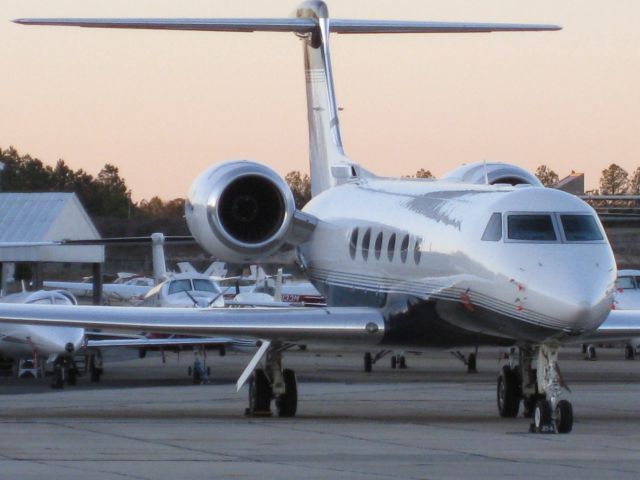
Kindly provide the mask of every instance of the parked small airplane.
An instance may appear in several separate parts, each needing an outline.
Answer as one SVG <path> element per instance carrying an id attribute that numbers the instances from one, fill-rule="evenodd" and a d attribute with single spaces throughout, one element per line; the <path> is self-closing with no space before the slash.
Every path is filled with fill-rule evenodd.
<path id="1" fill-rule="evenodd" d="M 624 269 L 618 271 L 615 290 L 613 308 L 620 310 L 640 310 L 640 270 Z M 634 360 L 640 349 L 640 337 L 629 338 L 624 346 L 625 358 L 629 360 Z M 586 360 L 595 360 L 597 355 L 596 346 L 592 344 L 584 345 L 583 348 Z"/>
<path id="2" fill-rule="evenodd" d="M 20 377 L 27 375 L 38 377 L 43 376 L 48 365 L 54 373 L 54 387 L 61 388 L 65 377 L 69 384 L 75 385 L 78 371 L 73 360 L 74 355 L 79 352 L 83 344 L 84 336 L 84 328 L 8 324 L 0 323 L 0 356 L 4 361 L 5 366 L 11 368 L 13 375 Z M 0 298 L 0 303 L 62 305 L 78 305 L 75 297 L 68 292 L 62 290 L 48 291 L 24 291 L 7 295 Z"/>
<path id="3" fill-rule="evenodd" d="M 177 334 L 246 336 L 263 339 L 260 347 L 237 382 L 238 390 L 249 378 L 249 413 L 269 413 L 273 398 L 280 416 L 294 416 L 297 410 L 297 382 L 293 370 L 283 368 L 283 355 L 292 342 L 371 347 L 382 344 L 398 350 L 493 345 L 515 346 L 514 353 L 503 367 L 497 382 L 498 413 L 503 417 L 516 417 L 523 402 L 526 416 L 534 416 L 534 431 L 567 433 L 573 428 L 573 409 L 565 394 L 557 363 L 560 345 L 602 338 L 628 338 L 640 334 L 640 313 L 611 309 L 616 271 L 613 253 L 594 210 L 574 195 L 543 187 L 534 175 L 516 166 L 498 163 L 466 165 L 437 181 L 380 178 L 344 156 L 329 51 L 329 34 L 472 32 L 558 30 L 554 25 L 478 24 L 473 23 L 330 19 L 325 3 L 313 0 L 299 5 L 294 19 L 23 19 L 16 22 L 28 25 L 62 25 L 94 27 L 239 32 L 293 32 L 303 43 L 309 128 L 312 199 L 302 210 L 296 210 L 292 193 L 285 181 L 270 168 L 252 161 L 229 161 L 212 166 L 193 182 L 185 208 L 189 229 L 203 248 L 218 259 L 238 263 L 298 262 L 327 301 L 327 307 L 268 309 L 181 309 L 0 305 L 0 319 L 10 322 L 154 331 Z"/>

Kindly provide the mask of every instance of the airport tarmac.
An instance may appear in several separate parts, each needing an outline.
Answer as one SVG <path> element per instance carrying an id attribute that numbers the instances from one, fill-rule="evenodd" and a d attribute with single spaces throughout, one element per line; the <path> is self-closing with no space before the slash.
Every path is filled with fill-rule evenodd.
<path id="1" fill-rule="evenodd" d="M 569 384 L 576 417 L 573 433 L 565 435 L 528 434 L 528 419 L 499 419 L 495 403 L 495 380 L 499 367 L 497 350 L 480 351 L 477 374 L 466 374 L 464 366 L 447 352 L 407 355 L 408 370 L 391 370 L 388 357 L 381 360 L 370 374 L 363 372 L 361 354 L 311 348 L 305 352 L 291 352 L 285 359 L 288 367 L 296 369 L 299 382 L 299 406 L 296 418 L 246 418 L 242 414 L 247 402 L 246 388 L 236 395 L 234 382 L 249 356 L 231 353 L 222 358 L 213 352 L 208 358 L 213 377 L 208 385 L 193 386 L 185 373 L 192 360 L 191 354 L 169 355 L 164 366 L 156 353 L 140 361 L 132 351 L 106 355 L 104 380 L 97 386 L 82 376 L 77 386 L 54 392 L 48 387 L 49 379 L 28 381 L 0 380 L 0 478 L 25 480 L 47 478 L 83 479 L 234 478 L 322 479 L 331 478 L 530 478 L 534 476 L 554 476 L 566 478 L 636 478 L 640 477 L 640 360 L 624 361 L 622 349 L 599 349 L 597 362 L 585 362 L 576 348 L 561 353 L 562 373 Z"/>

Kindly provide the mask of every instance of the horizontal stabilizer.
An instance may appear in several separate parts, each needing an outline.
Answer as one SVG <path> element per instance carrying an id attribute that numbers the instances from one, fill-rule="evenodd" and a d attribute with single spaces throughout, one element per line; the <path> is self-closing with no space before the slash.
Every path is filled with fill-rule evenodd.
<path id="1" fill-rule="evenodd" d="M 73 26 L 95 28 L 159 29 L 164 30 L 217 31 L 242 32 L 252 32 L 257 31 L 307 33 L 312 32 L 319 24 L 312 18 L 239 19 L 124 19 L 113 18 L 95 19 L 67 18 L 43 18 L 41 19 L 16 19 L 15 23 L 26 25 Z M 402 33 L 455 33 L 474 32 L 539 31 L 558 30 L 562 28 L 556 25 L 534 24 L 439 22 L 331 19 L 329 23 L 330 31 L 336 33 L 355 34 Z"/>

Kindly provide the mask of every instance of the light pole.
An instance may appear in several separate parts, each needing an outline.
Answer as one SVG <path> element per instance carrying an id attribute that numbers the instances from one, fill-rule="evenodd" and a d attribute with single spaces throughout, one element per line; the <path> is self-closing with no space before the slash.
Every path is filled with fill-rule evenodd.
<path id="1" fill-rule="evenodd" d="M 2 174 L 3 169 L 4 171 L 5 165 L 1 160 L 0 163 L 0 192 L 2 188 L 2 182 L 1 180 Z"/>

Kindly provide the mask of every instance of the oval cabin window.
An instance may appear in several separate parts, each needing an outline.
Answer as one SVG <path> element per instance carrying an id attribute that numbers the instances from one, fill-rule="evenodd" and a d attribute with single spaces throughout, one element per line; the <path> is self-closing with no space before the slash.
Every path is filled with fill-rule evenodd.
<path id="1" fill-rule="evenodd" d="M 375 243 L 375 256 L 377 260 L 379 260 L 381 255 L 383 239 L 383 234 L 381 231 L 377 236 Z"/>
<path id="2" fill-rule="evenodd" d="M 358 237 L 358 228 L 357 228 L 355 229 L 354 229 L 351 235 L 349 245 L 349 251 L 351 259 L 355 259 Z"/>
<path id="3" fill-rule="evenodd" d="M 409 243 L 409 235 L 405 235 L 402 242 L 401 247 L 401 260 L 404 264 L 405 263 L 407 259 Z"/>
<path id="4" fill-rule="evenodd" d="M 388 243 L 387 251 L 388 259 L 389 261 L 393 261 L 395 249 L 396 238 L 396 234 L 395 233 L 390 236 Z"/>
<path id="5" fill-rule="evenodd" d="M 371 228 L 368 228 L 363 236 L 362 243 L 362 254 L 363 260 L 367 261 L 369 253 L 370 242 L 371 236 Z"/>

